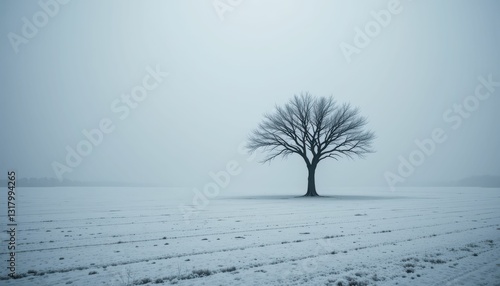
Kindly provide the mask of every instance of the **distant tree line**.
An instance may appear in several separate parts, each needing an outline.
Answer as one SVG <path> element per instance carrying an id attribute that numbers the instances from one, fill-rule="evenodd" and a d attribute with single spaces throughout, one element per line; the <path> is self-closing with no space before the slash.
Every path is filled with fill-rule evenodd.
<path id="1" fill-rule="evenodd" d="M 56 178 L 42 177 L 44 178 L 16 178 L 16 187 L 79 187 L 77 186 L 84 187 L 153 187 L 153 185 L 147 185 L 136 183 L 130 183 L 108 182 L 88 182 L 72 180 L 67 179 L 60 181 Z M 7 186 L 7 179 L 0 179 L 0 186 Z"/>

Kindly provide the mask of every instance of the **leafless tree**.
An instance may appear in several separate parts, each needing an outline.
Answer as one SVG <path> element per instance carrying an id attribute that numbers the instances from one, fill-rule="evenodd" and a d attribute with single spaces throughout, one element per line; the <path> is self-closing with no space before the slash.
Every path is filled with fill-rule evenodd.
<path id="1" fill-rule="evenodd" d="M 248 150 L 252 153 L 259 149 L 269 152 L 262 162 L 269 162 L 279 156 L 286 157 L 292 154 L 297 154 L 303 158 L 307 166 L 308 172 L 308 186 L 306 196 L 318 196 L 315 185 L 315 173 L 318 163 L 325 159 L 330 158 L 337 160 L 344 156 L 351 158 L 357 156 L 363 158 L 365 154 L 374 152 L 372 148 L 372 143 L 375 138 L 374 132 L 365 129 L 367 122 L 366 118 L 359 115 L 359 108 L 354 108 L 349 104 L 338 105 L 332 97 L 313 98 L 310 94 L 303 94 L 299 96 L 295 95 L 291 100 L 282 107 L 276 105 L 276 110 L 271 114 L 266 114 L 264 120 L 259 125 L 257 129 L 252 132 L 247 145 Z"/>

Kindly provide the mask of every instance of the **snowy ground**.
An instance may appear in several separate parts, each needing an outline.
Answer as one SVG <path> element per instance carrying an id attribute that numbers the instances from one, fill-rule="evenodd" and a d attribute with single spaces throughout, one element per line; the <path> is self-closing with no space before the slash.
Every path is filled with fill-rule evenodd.
<path id="1" fill-rule="evenodd" d="M 158 284 L 195 285 L 500 285 L 500 189 L 460 188 L 407 188 L 394 193 L 375 189 L 338 189 L 335 196 L 323 198 L 296 198 L 291 196 L 223 198 L 212 200 L 206 209 L 189 221 L 184 220 L 178 208 L 179 203 L 187 200 L 171 198 L 167 190 L 131 188 L 67 188 L 41 189 L 19 188 L 18 193 L 17 273 L 21 278 L 7 279 L 7 248 L 4 242 L 0 250 L 0 285 L 154 285 Z M 1 221 L 2 229 L 6 227 L 6 211 L 2 211 Z M 7 240 L 7 233 L 2 230 L 2 241 Z M 5 210 L 5 200 L 1 199 L 1 209 Z"/>

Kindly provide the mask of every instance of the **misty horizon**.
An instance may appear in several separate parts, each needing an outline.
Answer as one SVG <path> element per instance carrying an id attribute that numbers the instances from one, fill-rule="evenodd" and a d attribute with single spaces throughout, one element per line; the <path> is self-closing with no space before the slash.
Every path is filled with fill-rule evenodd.
<path id="1" fill-rule="evenodd" d="M 6 137 L 0 157 L 2 172 L 15 168 L 25 177 L 52 177 L 83 181 L 107 181 L 197 187 L 210 180 L 209 173 L 223 170 L 228 162 L 237 161 L 244 170 L 228 188 L 302 188 L 307 172 L 300 159 L 293 157 L 262 165 L 257 162 L 265 156 L 260 152 L 252 162 L 241 148 L 264 115 L 301 92 L 310 92 L 314 97 L 332 96 L 340 103 L 350 103 L 368 118 L 368 128 L 378 134 L 373 146 L 377 152 L 361 160 L 330 160 L 318 168 L 317 179 L 318 188 L 334 188 L 338 186 L 388 186 L 387 172 L 397 175 L 402 159 L 408 161 L 412 152 L 419 149 L 417 142 L 426 142 L 436 129 L 441 129 L 446 140 L 436 145 L 428 157 L 398 184 L 458 180 L 471 176 L 500 174 L 497 146 L 500 142 L 496 127 L 500 74 L 498 45 L 500 20 L 496 16 L 497 2 L 444 2 L 425 4 L 404 1 L 364 3 L 325 2 L 321 5 L 312 5 L 302 2 L 243 3 L 221 19 L 211 3 L 196 5 L 192 1 L 172 2 L 155 2 L 156 6 L 133 2 L 123 6 L 113 2 L 99 3 L 90 1 L 61 4 L 57 14 L 43 27 L 33 26 L 33 15 L 42 9 L 36 1 L 3 2 L 1 34 L 7 35 L 2 42 L 2 76 L 0 114 L 0 127 Z M 103 134 L 87 156 L 70 166 L 66 157 L 99 128 Z M 364 26 L 371 21 L 381 22 L 379 33 L 370 37 Z M 478 91 L 491 94 L 486 100 L 466 101 Z M 389 20 L 379 13 L 384 9 L 391 12 Z M 25 33 L 34 33 L 34 37 L 19 40 Z M 188 17 L 176 11 L 189 11 Z"/>

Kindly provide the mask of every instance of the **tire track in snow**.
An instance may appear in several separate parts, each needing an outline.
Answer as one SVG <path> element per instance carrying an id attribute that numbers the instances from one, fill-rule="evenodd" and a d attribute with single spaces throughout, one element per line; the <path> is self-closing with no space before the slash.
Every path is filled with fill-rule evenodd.
<path id="1" fill-rule="evenodd" d="M 48 248 L 33 249 L 27 250 L 18 250 L 17 253 L 36 252 L 46 251 L 51 250 L 58 250 L 75 248 L 90 247 L 111 245 L 120 244 L 127 244 L 132 243 L 156 241 L 167 240 L 171 240 L 183 238 L 197 237 L 204 236 L 211 236 L 251 232 L 279 230 L 296 228 L 311 227 L 311 223 L 307 223 L 303 224 L 298 224 L 285 226 L 264 228 L 250 229 L 230 231 L 211 233 L 207 233 L 187 235 L 173 236 L 169 237 L 165 236 L 161 238 L 142 239 L 138 240 L 122 241 L 103 243 L 89 244 L 68 246 Z M 380 221 L 381 218 L 374 218 L 372 219 L 359 220 L 347 221 L 339 221 L 328 223 L 318 223 L 312 226 L 322 226 L 340 224 L 349 224 L 361 222 L 369 222 Z M 411 218 L 425 216 L 422 214 L 418 214 L 416 215 L 412 215 L 395 217 L 383 218 L 381 220 L 387 220 Z M 441 219 L 443 217 L 436 217 L 432 220 Z M 8 254 L 5 252 L 0 252 L 0 254 Z M 21 243 L 17 245 L 23 245 Z M 486 213 L 481 213 L 482 215 Z"/>
<path id="2" fill-rule="evenodd" d="M 65 273 L 73 271 L 81 271 L 91 269 L 115 266 L 119 266 L 151 261 L 195 256 L 200 255 L 211 255 L 216 253 L 233 251 L 238 250 L 242 250 L 242 247 L 234 247 L 216 251 L 207 251 L 194 253 L 162 256 L 163 257 L 148 258 L 119 262 L 98 265 L 88 266 L 73 267 L 62 269 L 54 269 L 45 271 L 43 275 L 59 273 Z M 388 242 L 374 244 L 367 246 L 351 248 L 347 251 L 357 251 L 370 248 L 374 248 L 382 246 L 411 241 L 433 237 L 460 233 L 474 230 L 487 228 L 500 225 L 498 223 L 489 225 L 445 232 L 440 234 L 432 235 L 419 236 L 415 238 L 407 239 L 395 240 Z M 306 259 L 322 256 L 331 255 L 328 251 L 327 253 L 316 255 L 311 255 L 266 263 L 260 263 L 243 267 L 237 268 L 237 270 L 246 270 L 269 265 L 274 265 L 291 262 L 300 261 Z M 392 232 L 410 230 L 417 228 L 426 228 L 436 226 L 451 224 L 452 223 L 446 223 L 442 224 L 437 224 L 418 227 L 410 227 L 390 231 Z M 359 235 L 359 232 L 347 235 L 340 235 L 327 239 L 332 239 L 355 236 Z M 314 239 L 303 240 L 300 242 L 289 242 L 292 243 L 300 243 L 306 241 L 323 240 L 326 238 L 312 238 Z M 243 249 L 243 250 L 263 247 L 259 245 L 254 245 Z M 265 246 L 281 245 L 281 243 L 266 244 Z M 2 276 L 0 280 L 10 279 L 8 277 Z M 374 232 L 371 234 L 384 234 L 384 232 Z M 21 276 L 25 275 L 29 277 L 30 275 L 26 273 L 20 273 Z"/>

